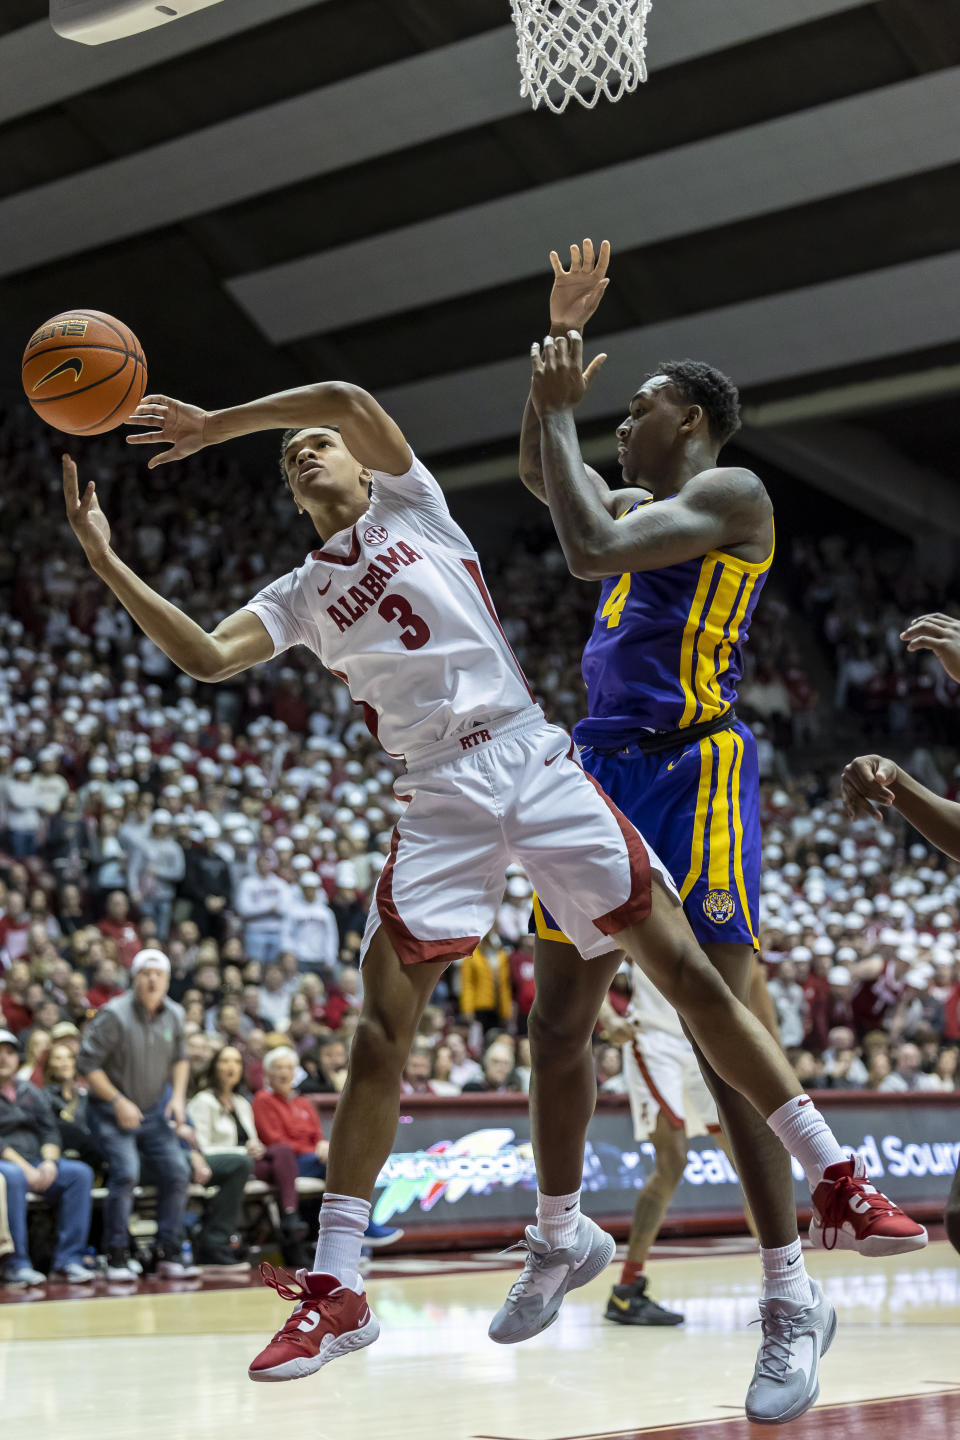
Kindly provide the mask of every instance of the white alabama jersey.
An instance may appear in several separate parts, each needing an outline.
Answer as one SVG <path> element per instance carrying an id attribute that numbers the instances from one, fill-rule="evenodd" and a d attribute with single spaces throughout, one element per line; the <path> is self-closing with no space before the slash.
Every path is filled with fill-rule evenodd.
<path id="1" fill-rule="evenodd" d="M 631 965 L 632 977 L 632 990 L 631 1001 L 626 1017 L 630 1021 L 634 1022 L 640 1031 L 658 1030 L 679 1038 L 685 1039 L 676 1010 L 660 993 L 636 963 Z"/>
<path id="2" fill-rule="evenodd" d="M 375 473 L 370 507 L 351 530 L 337 533 L 299 567 L 260 591 L 246 606 L 262 620 L 278 654 L 296 644 L 308 646 L 331 672 L 346 681 L 354 702 L 362 705 L 368 726 L 389 754 L 403 756 L 528 707 L 533 697 L 501 628 L 483 580 L 476 551 L 450 515 L 443 493 L 429 471 L 414 456 L 409 471 L 400 477 Z"/>

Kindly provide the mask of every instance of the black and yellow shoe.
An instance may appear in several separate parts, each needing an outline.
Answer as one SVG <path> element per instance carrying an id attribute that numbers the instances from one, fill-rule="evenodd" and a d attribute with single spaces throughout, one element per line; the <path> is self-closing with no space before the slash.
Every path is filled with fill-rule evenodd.
<path id="1" fill-rule="evenodd" d="M 604 1318 L 622 1325 L 645 1326 L 671 1326 L 683 1323 L 685 1317 L 680 1313 L 669 1311 L 652 1300 L 647 1294 L 647 1277 L 641 1276 L 632 1284 L 614 1286 L 608 1299 Z"/>

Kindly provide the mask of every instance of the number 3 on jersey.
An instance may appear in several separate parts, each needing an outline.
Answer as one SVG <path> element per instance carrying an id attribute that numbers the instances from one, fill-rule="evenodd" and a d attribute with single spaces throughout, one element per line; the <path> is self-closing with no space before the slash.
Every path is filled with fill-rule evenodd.
<path id="1" fill-rule="evenodd" d="M 611 592 L 601 612 L 601 617 L 607 620 L 607 628 L 615 628 L 619 626 L 622 612 L 630 590 L 631 578 L 631 573 L 623 573 Z"/>
<path id="2" fill-rule="evenodd" d="M 430 630 L 426 624 L 412 609 L 408 601 L 400 595 L 392 594 L 382 601 L 378 608 L 378 613 L 387 621 L 396 619 L 402 627 L 400 639 L 405 648 L 412 651 L 423 647 L 430 640 Z"/>

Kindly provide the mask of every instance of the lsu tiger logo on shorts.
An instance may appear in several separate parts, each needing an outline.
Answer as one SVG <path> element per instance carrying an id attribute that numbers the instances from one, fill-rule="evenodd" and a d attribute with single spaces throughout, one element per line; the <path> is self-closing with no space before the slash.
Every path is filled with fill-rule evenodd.
<path id="1" fill-rule="evenodd" d="M 722 924 L 731 919 L 735 912 L 736 906 L 733 897 L 729 891 L 720 889 L 715 889 L 707 892 L 703 900 L 703 911 L 708 920 L 715 924 Z"/>

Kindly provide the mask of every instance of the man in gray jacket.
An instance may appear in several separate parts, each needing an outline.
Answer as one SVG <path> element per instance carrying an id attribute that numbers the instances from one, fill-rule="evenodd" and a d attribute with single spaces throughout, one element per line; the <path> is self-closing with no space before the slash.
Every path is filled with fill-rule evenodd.
<path id="1" fill-rule="evenodd" d="M 140 1155 L 158 1192 L 157 1274 L 169 1280 L 200 1272 L 185 1267 L 180 1260 L 182 1225 L 189 1180 L 188 1160 L 172 1126 L 184 1125 L 188 1068 L 184 1040 L 184 1010 L 167 997 L 171 964 L 159 949 L 140 950 L 131 963 L 132 989 L 103 1005 L 85 1031 L 78 1060 L 78 1072 L 88 1078 L 91 1129 L 109 1162 L 108 1194 L 104 1206 L 104 1234 L 109 1280 L 134 1280 L 137 1276 L 128 1263 L 129 1223 L 134 1188 L 140 1180 Z"/>

